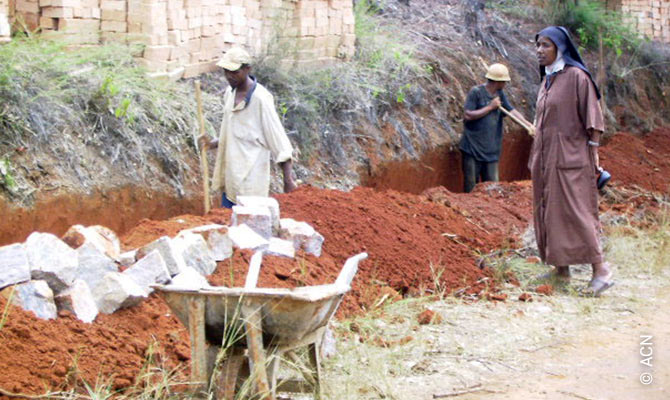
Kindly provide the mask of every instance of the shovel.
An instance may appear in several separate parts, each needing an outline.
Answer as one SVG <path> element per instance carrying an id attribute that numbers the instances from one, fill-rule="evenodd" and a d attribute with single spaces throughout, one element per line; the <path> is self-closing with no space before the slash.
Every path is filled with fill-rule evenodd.
<path id="1" fill-rule="evenodd" d="M 206 215 L 209 212 L 211 208 L 209 184 L 209 177 L 207 153 L 207 148 L 203 146 L 200 150 L 200 156 L 201 172 L 203 181 L 204 201 L 204 211 Z M 197 79 L 194 83 L 197 105 L 197 111 L 200 136 L 205 135 L 205 129 L 202 109 L 202 105 L 200 81 Z M 194 139 L 197 149 L 197 136 Z"/>

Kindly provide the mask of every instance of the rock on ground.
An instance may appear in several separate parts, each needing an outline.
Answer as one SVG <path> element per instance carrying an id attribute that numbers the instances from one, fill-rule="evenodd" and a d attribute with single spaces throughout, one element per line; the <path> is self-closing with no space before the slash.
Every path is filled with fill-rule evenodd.
<path id="1" fill-rule="evenodd" d="M 228 235 L 228 226 L 216 224 L 211 224 L 185 230 L 184 232 L 190 232 L 201 235 L 206 241 L 212 257 L 216 261 L 222 261 L 231 257 L 233 253 L 233 244 Z"/>
<path id="2" fill-rule="evenodd" d="M 269 245 L 265 253 L 269 255 L 284 256 L 284 257 L 293 258 L 295 257 L 295 248 L 293 242 L 286 240 L 273 237 L 269 241 Z"/>
<path id="3" fill-rule="evenodd" d="M 130 277 L 118 272 L 110 272 L 105 275 L 98 286 L 95 287 L 92 292 L 97 306 L 100 312 L 108 314 L 114 313 L 118 309 L 129 307 L 138 304 L 147 297 L 147 293 L 136 283 Z"/>
<path id="4" fill-rule="evenodd" d="M 159 251 L 157 250 L 153 250 L 121 274 L 131 278 L 136 283 L 148 293 L 150 293 L 154 290 L 150 286 L 157 283 L 166 283 L 170 281 L 170 274 L 164 261 Z"/>
<path id="5" fill-rule="evenodd" d="M 279 236 L 280 220 L 280 210 L 278 201 L 274 198 L 270 197 L 252 196 L 237 196 L 238 205 L 248 207 L 266 207 L 270 212 L 271 218 L 272 236 Z"/>
<path id="6" fill-rule="evenodd" d="M 311 226 L 305 222 L 299 222 L 289 218 L 280 219 L 280 238 L 287 240 L 292 241 L 296 250 L 302 249 L 307 253 L 312 254 L 318 257 L 321 255 L 321 250 L 324 239 L 324 237 L 320 234 Z"/>
<path id="7" fill-rule="evenodd" d="M 71 312 L 80 320 L 86 323 L 90 323 L 95 320 L 95 319 L 98 314 L 98 309 L 88 284 L 84 280 L 78 279 L 74 281 L 72 286 L 54 298 L 59 310 L 66 310 Z"/>
<path id="8" fill-rule="evenodd" d="M 178 274 L 186 266 L 185 261 L 180 251 L 175 246 L 172 239 L 167 236 L 163 236 L 156 240 L 137 250 L 136 259 L 139 260 L 154 250 L 158 250 L 160 253 L 164 261 L 171 276 Z"/>
<path id="9" fill-rule="evenodd" d="M 25 243 L 31 270 L 31 275 L 34 280 L 45 280 L 54 292 L 58 293 L 70 286 L 73 282 L 76 276 L 78 264 L 78 257 L 77 252 L 53 234 L 46 233 L 34 232 L 28 238 Z"/>
<path id="10" fill-rule="evenodd" d="M 203 276 L 195 269 L 190 267 L 186 267 L 182 272 L 174 277 L 170 283 L 169 287 L 174 288 L 188 290 L 198 290 L 204 288 L 210 287 L 210 286 L 206 278 Z"/>
<path id="11" fill-rule="evenodd" d="M 265 239 L 269 239 L 272 235 L 272 217 L 270 211 L 267 207 L 255 206 L 243 206 L 237 205 L 233 207 L 233 211 L 231 219 L 231 225 L 234 226 L 245 224 Z"/>
<path id="12" fill-rule="evenodd" d="M 235 226 L 231 226 L 228 231 L 228 236 L 232 242 L 234 247 L 241 249 L 259 249 L 266 248 L 269 244 L 268 240 L 264 238 L 245 224 Z"/>
<path id="13" fill-rule="evenodd" d="M 0 271 L 0 289 L 10 285 L 27 281 L 31 278 L 29 263 L 26 250 L 23 244 L 19 243 L 1 247 L 0 248 L 0 265 L 2 268 Z"/>
<path id="14" fill-rule="evenodd" d="M 96 246 L 92 243 L 86 242 L 76 250 L 78 257 L 78 266 L 76 276 L 87 284 L 89 288 L 93 288 L 97 286 L 106 273 L 119 271 L 117 265 L 112 258 L 109 257 Z"/>
<path id="15" fill-rule="evenodd" d="M 108 228 L 99 225 L 95 226 L 86 227 L 82 225 L 72 225 L 63 236 L 62 240 L 74 249 L 77 249 L 87 242 L 96 247 L 100 252 L 115 260 L 119 260 L 120 250 L 120 241 L 114 232 Z"/>
<path id="16" fill-rule="evenodd" d="M 216 268 L 216 262 L 211 255 L 207 244 L 202 236 L 191 232 L 184 231 L 177 235 L 174 240 L 175 245 L 178 249 L 187 266 L 193 268 L 203 275 L 209 275 L 213 273 Z"/>
<path id="17" fill-rule="evenodd" d="M 57 316 L 57 309 L 54 300 L 54 296 L 53 292 L 45 280 L 34 280 L 16 285 L 12 295 L 12 288 L 7 288 L 1 292 L 7 299 L 11 294 L 12 298 L 12 303 L 17 305 L 28 311 L 32 311 L 38 318 L 45 319 L 55 319 Z"/>

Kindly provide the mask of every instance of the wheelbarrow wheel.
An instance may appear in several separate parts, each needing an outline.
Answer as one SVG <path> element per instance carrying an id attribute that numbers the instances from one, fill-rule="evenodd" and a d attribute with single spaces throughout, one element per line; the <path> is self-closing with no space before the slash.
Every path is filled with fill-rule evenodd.
<path id="1" fill-rule="evenodd" d="M 234 400 L 236 395 L 250 376 L 249 367 L 246 356 L 242 353 L 228 356 L 223 362 L 218 379 L 215 380 L 216 384 L 215 397 L 218 400 Z"/>

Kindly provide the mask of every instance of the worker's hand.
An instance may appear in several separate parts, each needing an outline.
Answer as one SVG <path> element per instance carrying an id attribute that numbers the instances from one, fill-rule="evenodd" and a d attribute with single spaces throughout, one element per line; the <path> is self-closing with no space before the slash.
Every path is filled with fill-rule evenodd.
<path id="1" fill-rule="evenodd" d="M 207 149 L 215 147 L 218 143 L 218 141 L 214 141 L 207 135 L 200 135 L 197 139 L 198 144 L 199 148 L 202 148 Z"/>
<path id="2" fill-rule="evenodd" d="M 501 107 L 501 101 L 499 97 L 494 97 L 489 104 L 489 105 L 493 111 Z"/>
<path id="3" fill-rule="evenodd" d="M 535 137 L 536 135 L 536 130 L 535 126 L 531 125 L 529 125 L 528 129 L 528 133 L 531 137 Z"/>

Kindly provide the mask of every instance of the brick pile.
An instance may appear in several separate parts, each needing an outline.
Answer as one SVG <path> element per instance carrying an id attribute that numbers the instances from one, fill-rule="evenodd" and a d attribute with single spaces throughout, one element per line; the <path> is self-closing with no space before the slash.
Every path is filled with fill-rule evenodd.
<path id="1" fill-rule="evenodd" d="M 126 43 L 143 43 L 146 47 L 139 62 L 155 75 L 173 78 L 190 77 L 215 69 L 215 64 L 224 50 L 233 46 L 243 46 L 253 54 L 261 54 L 274 39 L 279 39 L 282 56 L 289 65 L 329 63 L 339 58 L 348 58 L 353 55 L 355 42 L 353 6 L 351 0 L 53 0 L 16 0 L 16 13 L 25 21 L 28 30 L 39 28 L 48 35 L 59 35 L 72 44 L 96 44 L 110 41 Z"/>
<path id="2" fill-rule="evenodd" d="M 661 41 L 666 43 L 670 43 L 670 0 L 622 0 L 621 7 L 622 12 L 631 16 L 633 24 L 640 33 L 652 39 Z"/>
<path id="3" fill-rule="evenodd" d="M 0 43 L 4 42 L 9 41 L 10 36 L 9 13 L 9 0 L 0 0 Z"/>
<path id="4" fill-rule="evenodd" d="M 284 31 L 284 36 L 293 39 L 291 42 L 296 43 L 295 58 L 298 64 L 326 63 L 336 58 L 349 58 L 353 55 L 355 39 L 354 28 L 354 15 L 351 1 L 343 0 L 334 0 L 327 2 L 316 0 L 304 0 L 296 3 L 294 14 L 289 26 Z"/>

